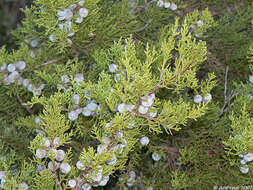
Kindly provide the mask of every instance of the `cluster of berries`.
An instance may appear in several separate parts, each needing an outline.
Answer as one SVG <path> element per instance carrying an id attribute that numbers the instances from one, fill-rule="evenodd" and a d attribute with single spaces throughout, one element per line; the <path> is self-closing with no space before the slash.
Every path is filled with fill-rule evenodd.
<path id="1" fill-rule="evenodd" d="M 0 171 L 0 188 L 3 189 L 5 184 L 7 184 L 6 179 L 5 181 L 6 176 L 6 172 L 4 171 Z M 28 184 L 25 182 L 21 182 L 23 183 L 18 184 L 18 190 L 28 190 L 29 188 Z"/>
<path id="2" fill-rule="evenodd" d="M 33 84 L 30 83 L 28 79 L 24 79 L 21 75 L 24 70 L 26 67 L 26 63 L 23 61 L 19 61 L 15 63 L 5 64 L 5 63 L 0 67 L 0 71 L 3 72 L 3 82 L 5 85 L 9 85 L 15 82 L 16 80 L 18 85 L 22 85 L 27 88 L 28 91 L 33 92 L 38 96 L 42 94 L 41 93 L 45 86 L 45 84 L 41 84 L 37 89 Z"/>
<path id="3" fill-rule="evenodd" d="M 112 145 L 112 140 L 111 135 L 109 136 L 104 136 L 101 140 L 101 144 L 97 146 L 97 155 L 101 155 L 103 153 L 109 153 L 110 157 L 111 158 L 107 160 L 105 164 L 108 165 L 113 165 L 117 163 L 117 154 L 122 154 L 125 147 L 126 147 L 127 143 L 125 138 L 123 138 L 124 135 L 122 131 L 118 131 L 113 137 L 119 141 L 121 141 L 124 143 L 119 143 Z M 92 179 L 92 181 L 87 180 L 86 184 L 83 185 L 86 187 L 82 187 L 83 189 L 88 190 L 93 186 L 94 187 L 101 186 L 105 186 L 108 182 L 110 178 L 108 174 L 105 177 L 103 174 L 103 168 L 100 164 L 94 167 L 99 170 L 98 171 L 97 173 L 94 173 L 94 170 L 89 170 L 89 172 L 85 175 L 86 177 Z M 86 158 L 88 165 L 84 163 L 80 160 L 76 163 L 76 167 L 80 170 L 84 171 L 88 168 L 92 168 L 90 166 L 95 164 L 91 164 L 91 159 Z M 107 123 L 105 127 L 106 128 L 110 127 L 110 123 Z"/>
<path id="4" fill-rule="evenodd" d="M 56 160 L 48 162 L 48 168 L 53 172 L 54 172 L 59 169 L 64 174 L 68 174 L 71 170 L 71 165 L 66 162 L 64 162 L 65 156 L 66 155 L 64 151 L 65 150 L 58 149 L 60 150 L 55 149 L 60 145 L 60 139 L 61 138 L 57 137 L 51 142 L 50 141 L 48 138 L 44 137 L 42 137 L 41 140 L 41 146 L 44 148 L 40 149 L 36 149 L 36 155 L 38 159 L 41 159 L 49 157 L 53 158 Z M 41 166 L 38 166 L 38 172 L 40 172 L 45 167 Z"/>
<path id="5" fill-rule="evenodd" d="M 69 38 L 75 35 L 75 33 L 72 29 L 72 18 L 75 17 L 76 17 L 75 21 L 74 22 L 78 24 L 82 23 L 84 18 L 86 18 L 88 15 L 88 9 L 84 8 L 83 9 L 84 1 L 85 0 L 82 0 L 77 3 L 79 4 L 72 4 L 67 8 L 62 11 L 63 10 L 57 10 L 58 20 L 59 21 L 66 21 L 63 23 L 61 23 L 58 25 L 60 29 L 64 30 L 65 34 L 66 32 Z M 50 35 L 49 39 L 52 43 L 54 40 L 54 36 L 52 35 Z M 71 44 L 72 44 L 71 38 L 70 40 L 68 37 L 68 42 Z M 78 12 L 77 18 L 74 14 L 77 13 Z"/>
<path id="6" fill-rule="evenodd" d="M 100 106 L 92 100 L 90 100 L 90 101 L 86 106 L 82 108 L 79 106 L 80 100 L 80 96 L 77 94 L 76 93 L 73 97 L 73 102 L 75 105 L 74 107 L 75 109 L 69 112 L 68 115 L 69 120 L 73 121 L 77 119 L 79 115 L 80 114 L 81 114 L 87 117 L 89 116 L 93 116 L 95 113 L 95 111 L 99 111 L 100 110 Z M 90 93 L 86 91 L 85 92 L 86 95 Z M 86 96 L 86 97 L 90 98 L 87 96 Z"/>
<path id="7" fill-rule="evenodd" d="M 196 30 L 197 29 L 196 26 L 197 24 L 197 27 L 200 27 L 204 25 L 204 22 L 202 20 L 198 20 L 196 24 L 195 26 L 195 24 L 191 24 L 189 28 L 190 33 L 191 32 Z M 199 38 L 200 36 L 201 35 L 196 33 L 195 36 L 195 37 Z"/>
<path id="8" fill-rule="evenodd" d="M 150 112 L 148 113 L 150 105 L 151 107 L 155 98 L 155 95 L 153 94 L 150 95 L 147 95 L 142 97 L 141 100 L 142 98 L 141 104 L 138 108 L 138 112 L 142 114 L 147 114 L 148 117 L 156 117 L 157 113 L 155 112 Z M 117 110 L 119 113 L 124 114 L 126 112 L 132 112 L 135 108 L 136 107 L 132 104 L 128 104 L 122 103 L 118 105 Z M 115 73 L 118 69 L 116 64 L 110 64 L 109 66 L 109 70 L 111 73 Z M 114 76 L 115 83 L 116 82 L 119 80 L 120 76 L 120 74 L 119 73 Z"/>
<path id="9" fill-rule="evenodd" d="M 209 102 L 212 98 L 212 96 L 209 92 L 203 99 L 202 96 L 198 94 L 194 96 L 194 102 L 198 104 L 199 103 L 204 102 L 205 103 Z"/>
<path id="10" fill-rule="evenodd" d="M 23 78 L 22 79 L 21 74 L 26 67 L 26 63 L 23 61 L 19 61 L 15 63 L 11 63 L 7 65 L 6 63 L 2 63 L 4 64 L 0 67 L 0 71 L 3 72 L 3 80 L 4 84 L 9 85 L 15 82 L 16 81 L 18 81 L 18 85 L 19 83 L 21 86 Z"/>
<path id="11" fill-rule="evenodd" d="M 163 7 L 167 9 L 169 8 L 173 11 L 175 11 L 177 9 L 177 5 L 175 3 L 165 2 L 163 0 L 159 0 L 157 3 L 158 8 L 159 7 Z"/>
<path id="12" fill-rule="evenodd" d="M 253 155 L 252 153 L 249 153 L 245 154 L 239 154 L 238 156 L 243 159 L 239 162 L 243 165 L 240 167 L 240 172 L 244 174 L 247 174 L 249 172 L 249 168 L 247 164 L 247 162 L 249 162 L 253 161 Z"/>
<path id="13" fill-rule="evenodd" d="M 77 84 L 78 85 L 84 81 L 84 77 L 83 74 L 79 73 L 74 76 L 74 80 Z M 65 84 L 70 84 L 70 77 L 67 75 L 62 75 L 61 77 L 61 81 L 63 82 L 63 84 L 67 85 Z M 62 84 L 61 87 L 62 89 L 66 89 L 65 88 Z"/>
<path id="14" fill-rule="evenodd" d="M 155 112 L 148 112 L 150 107 L 153 109 L 155 108 L 153 107 L 151 107 L 153 103 L 155 98 L 155 94 L 149 94 L 151 95 L 146 95 L 141 98 L 141 104 L 138 109 L 138 112 L 142 114 L 147 114 L 147 116 L 155 118 L 153 117 L 156 117 L 157 113 Z"/>
<path id="15" fill-rule="evenodd" d="M 142 99 L 141 104 L 138 108 L 138 112 L 141 114 L 145 114 L 150 117 L 156 117 L 157 113 L 155 112 L 148 112 L 150 107 L 154 109 L 154 107 L 151 107 L 153 103 L 153 101 L 155 97 L 155 96 L 156 95 L 152 94 L 148 96 L 144 96 L 140 99 Z M 136 107 L 132 104 L 128 104 L 130 105 L 123 103 L 119 105 L 118 104 L 117 111 L 122 114 L 123 114 L 128 111 L 128 112 L 132 112 L 135 108 Z"/>
<path id="16" fill-rule="evenodd" d="M 109 67 L 109 72 L 114 73 L 115 73 L 114 77 L 114 81 L 116 82 L 120 80 L 120 74 L 115 72 L 118 71 L 117 65 L 115 64 L 110 64 Z"/>

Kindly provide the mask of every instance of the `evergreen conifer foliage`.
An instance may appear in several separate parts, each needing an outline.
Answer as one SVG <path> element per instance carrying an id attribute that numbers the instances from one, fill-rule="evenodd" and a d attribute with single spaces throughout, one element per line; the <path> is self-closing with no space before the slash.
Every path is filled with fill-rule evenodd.
<path id="1" fill-rule="evenodd" d="M 244 162 L 250 162 L 252 149 L 251 139 L 252 129 L 250 96 L 248 94 L 251 84 L 235 85 L 239 89 L 244 89 L 244 93 L 237 97 L 234 103 L 234 111 L 217 117 L 216 113 L 219 109 L 217 104 L 212 103 L 212 89 L 216 86 L 217 80 L 214 73 L 205 73 L 203 78 L 198 77 L 199 70 L 207 61 L 208 44 L 202 40 L 208 38 L 206 31 L 217 26 L 208 10 L 194 11 L 183 18 L 168 18 L 168 15 L 174 15 L 178 7 L 185 5 L 160 1 L 133 1 L 130 5 L 128 0 L 119 1 L 91 0 L 35 0 L 34 5 L 24 10 L 26 16 L 21 27 L 12 33 L 17 39 L 18 49 L 11 52 L 2 47 L 0 53 L 0 123 L 1 127 L 0 132 L 0 189 L 56 189 L 61 190 L 70 189 L 81 190 L 101 188 L 108 189 L 118 188 L 123 189 L 135 188 L 146 189 L 189 189 L 197 187 L 198 179 L 195 175 L 200 171 L 203 179 L 208 178 L 207 168 L 199 168 L 203 160 L 208 160 L 213 167 L 214 161 L 204 154 L 202 148 L 213 143 L 209 138 L 205 138 L 195 131 L 200 125 L 207 126 L 210 122 L 222 132 L 209 135 L 217 138 L 228 137 L 219 143 L 226 145 L 226 167 L 232 170 L 229 165 L 234 166 L 239 161 L 232 157 L 242 153 Z M 193 130 L 191 145 L 181 149 L 171 148 L 169 143 L 175 143 L 178 135 L 184 135 Z M 205 183 L 206 187 L 219 180 L 216 175 L 213 179 Z M 221 126 L 224 122 L 231 135 L 226 135 Z M 240 170 L 247 173 L 248 168 L 242 163 Z M 170 162 L 177 162 L 179 169 L 173 168 Z M 252 53 L 248 53 L 251 60 Z M 188 170 L 191 166 L 195 169 Z"/>

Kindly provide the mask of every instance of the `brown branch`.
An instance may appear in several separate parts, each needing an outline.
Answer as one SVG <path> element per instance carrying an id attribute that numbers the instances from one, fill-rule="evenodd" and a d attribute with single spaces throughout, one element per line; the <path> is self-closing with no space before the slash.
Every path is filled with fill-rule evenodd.
<path id="1" fill-rule="evenodd" d="M 33 111 L 29 108 L 29 106 L 24 105 L 24 104 L 21 98 L 17 95 L 17 98 L 19 102 L 21 105 L 22 106 L 27 110 L 27 113 L 28 111 L 30 115 L 33 115 Z"/>
<path id="2" fill-rule="evenodd" d="M 59 188 L 59 190 L 63 190 L 61 185 L 60 182 L 59 178 L 56 172 L 57 168 L 58 169 L 55 163 L 55 161 L 52 161 L 53 167 L 55 178 L 56 181 Z"/>
<path id="3" fill-rule="evenodd" d="M 60 60 L 61 59 L 54 59 L 52 60 L 51 60 L 42 64 L 43 65 L 38 65 L 33 68 L 37 69 L 40 68 L 40 67 L 48 65 L 53 64 Z"/>
<path id="4" fill-rule="evenodd" d="M 82 172 L 78 177 L 77 179 L 77 183 L 74 189 L 72 190 L 79 190 L 84 183 L 87 182 L 87 181 L 84 176 L 84 175 L 92 169 L 93 168 L 89 167 L 84 170 Z"/>
<path id="5" fill-rule="evenodd" d="M 137 116 L 145 118 L 151 120 L 156 121 L 159 119 L 157 118 L 151 117 L 145 114 L 143 114 L 135 112 L 135 113 L 132 114 L 135 116 Z"/>

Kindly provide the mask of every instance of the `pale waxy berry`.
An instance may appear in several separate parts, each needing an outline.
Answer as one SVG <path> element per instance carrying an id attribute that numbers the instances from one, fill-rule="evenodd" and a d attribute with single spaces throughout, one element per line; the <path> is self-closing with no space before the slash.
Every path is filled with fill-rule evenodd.
<path id="1" fill-rule="evenodd" d="M 6 184 L 6 179 L 5 181 L 6 176 L 6 172 L 4 171 L 0 171 L 0 188 L 3 188 L 3 185 Z"/>
<path id="2" fill-rule="evenodd" d="M 69 20 L 73 15 L 73 13 L 71 9 L 69 8 L 65 9 L 64 11 L 58 10 L 57 13 L 59 17 L 58 18 L 59 21 L 64 20 Z"/>
<path id="3" fill-rule="evenodd" d="M 18 86 L 19 85 L 22 85 L 23 79 L 22 77 L 19 77 L 17 81 Z"/>
<path id="4" fill-rule="evenodd" d="M 8 64 L 7 69 L 9 72 L 13 72 L 17 69 L 16 68 L 15 64 Z"/>
<path id="5" fill-rule="evenodd" d="M 152 96 L 144 96 L 143 98 L 142 96 L 142 100 L 141 104 L 146 107 L 150 107 L 153 103 L 153 99 Z"/>
<path id="6" fill-rule="evenodd" d="M 91 190 L 91 185 L 87 183 L 86 183 L 81 186 L 81 190 Z"/>
<path id="7" fill-rule="evenodd" d="M 93 172 L 93 175 L 91 177 L 93 181 L 98 182 L 102 180 L 102 173 L 103 169 L 102 168 L 100 169 L 99 170 L 97 173 Z"/>
<path id="8" fill-rule="evenodd" d="M 126 105 L 126 107 L 127 111 L 132 112 L 134 110 L 135 106 L 136 105 L 131 104 L 130 105 Z"/>
<path id="9" fill-rule="evenodd" d="M 98 105 L 96 103 L 92 102 L 91 102 L 85 107 L 91 111 L 95 111 L 97 109 Z"/>
<path id="10" fill-rule="evenodd" d="M 134 171 L 130 171 L 129 174 L 129 175 L 131 179 L 135 179 L 136 177 L 136 173 Z"/>
<path id="11" fill-rule="evenodd" d="M 164 4 L 163 0 L 159 0 L 157 3 L 158 8 L 159 7 L 162 7 Z"/>
<path id="12" fill-rule="evenodd" d="M 68 115 L 69 120 L 73 121 L 77 119 L 78 117 L 78 115 L 76 111 L 73 110 L 69 112 Z"/>
<path id="13" fill-rule="evenodd" d="M 69 37 L 70 37 L 74 36 L 75 32 L 71 32 L 73 33 L 69 33 L 68 36 Z"/>
<path id="14" fill-rule="evenodd" d="M 114 77 L 114 81 L 117 82 L 120 80 L 120 74 L 116 74 Z"/>
<path id="15" fill-rule="evenodd" d="M 111 142 L 112 141 L 111 138 L 107 137 L 103 137 L 101 141 L 103 143 L 107 145 L 109 145 Z"/>
<path id="16" fill-rule="evenodd" d="M 41 125 L 41 121 L 39 117 L 40 116 L 36 116 L 34 120 L 36 124 Z"/>
<path id="17" fill-rule="evenodd" d="M 37 167 L 37 171 L 38 173 L 42 172 L 45 168 L 45 166 L 43 165 L 38 165 Z"/>
<path id="18" fill-rule="evenodd" d="M 68 33 L 72 28 L 72 22 L 70 21 L 66 21 L 64 25 L 63 25 L 65 29 L 65 32 Z"/>
<path id="19" fill-rule="evenodd" d="M 31 49 L 30 56 L 31 58 L 35 58 L 36 55 L 34 51 L 32 50 Z"/>
<path id="20" fill-rule="evenodd" d="M 130 181 L 132 182 L 128 182 L 125 184 L 129 187 L 132 187 L 134 185 L 134 181 Z"/>
<path id="21" fill-rule="evenodd" d="M 150 117 L 155 118 L 157 116 L 157 112 L 149 112 L 147 115 Z"/>
<path id="22" fill-rule="evenodd" d="M 253 83 L 253 75 L 250 75 L 249 78 L 250 83 Z"/>
<path id="23" fill-rule="evenodd" d="M 74 188 L 76 185 L 77 184 L 75 179 L 72 179 L 68 181 L 68 183 L 69 187 Z"/>
<path id="24" fill-rule="evenodd" d="M 73 11 L 77 6 L 77 5 L 73 3 L 71 4 L 70 4 L 69 8 Z"/>
<path id="25" fill-rule="evenodd" d="M 85 165 L 80 161 L 79 160 L 76 164 L 76 167 L 80 170 L 85 170 Z"/>
<path id="26" fill-rule="evenodd" d="M 82 0 L 78 2 L 78 5 L 82 7 L 84 4 L 84 0 Z"/>
<path id="27" fill-rule="evenodd" d="M 198 94 L 199 95 L 195 95 L 194 98 L 194 102 L 197 103 L 197 104 L 202 102 L 202 96 Z"/>
<path id="28" fill-rule="evenodd" d="M 78 105 L 80 101 L 80 96 L 77 94 L 76 93 L 73 97 L 73 100 L 74 104 Z"/>
<path id="29" fill-rule="evenodd" d="M 52 42 L 54 42 L 54 37 L 52 33 L 49 37 L 49 40 Z"/>
<path id="30" fill-rule="evenodd" d="M 90 116 L 91 115 L 91 111 L 86 107 L 85 106 L 82 110 L 82 114 L 85 116 Z"/>
<path id="31" fill-rule="evenodd" d="M 31 84 L 28 84 L 27 89 L 29 92 L 35 91 L 35 87 Z"/>
<path id="32" fill-rule="evenodd" d="M 42 159 L 46 157 L 47 155 L 47 151 L 45 150 L 38 149 L 37 148 L 36 153 L 37 158 Z"/>
<path id="33" fill-rule="evenodd" d="M 110 64 L 109 66 L 109 70 L 112 74 L 113 73 L 117 71 L 117 65 L 115 64 Z"/>
<path id="34" fill-rule="evenodd" d="M 18 72 L 17 71 L 13 71 L 8 77 L 9 82 L 12 83 L 16 81 L 14 80 L 17 80 L 20 76 Z"/>
<path id="35" fill-rule="evenodd" d="M 35 39 L 31 41 L 30 44 L 31 47 L 37 47 L 39 42 L 38 43 L 38 39 Z"/>
<path id="36" fill-rule="evenodd" d="M 97 154 L 101 154 L 103 151 L 107 149 L 108 145 L 106 144 L 101 144 L 97 146 Z"/>
<path id="37" fill-rule="evenodd" d="M 198 20 L 197 23 L 198 27 L 200 27 L 204 25 L 204 22 L 202 20 Z"/>
<path id="38" fill-rule="evenodd" d="M 50 142 L 48 138 L 44 137 L 42 137 L 41 141 L 41 145 L 46 147 L 50 147 Z"/>
<path id="39" fill-rule="evenodd" d="M 45 88 L 45 84 L 41 84 L 38 89 L 43 90 Z"/>
<path id="40" fill-rule="evenodd" d="M 53 146 L 56 147 L 60 145 L 60 139 L 61 138 L 58 137 L 54 138 L 53 142 Z"/>
<path id="41" fill-rule="evenodd" d="M 170 4 L 171 6 L 170 2 L 165 2 L 164 5 L 165 8 L 170 8 Z"/>
<path id="42" fill-rule="evenodd" d="M 3 188 L 4 184 L 7 184 L 6 179 L 5 181 L 6 175 L 5 171 L 0 171 L 0 188 Z"/>
<path id="43" fill-rule="evenodd" d="M 28 79 L 24 79 L 22 83 L 23 86 L 26 87 L 29 85 L 29 80 Z"/>
<path id="44" fill-rule="evenodd" d="M 205 103 L 209 102 L 212 98 L 212 96 L 209 92 L 203 99 L 204 104 Z"/>
<path id="45" fill-rule="evenodd" d="M 139 113 L 144 114 L 146 114 L 148 111 L 148 107 L 144 107 L 143 105 L 140 105 L 138 109 Z"/>
<path id="46" fill-rule="evenodd" d="M 58 161 L 63 161 L 65 157 L 65 152 L 62 150 L 57 150 L 57 154 L 55 159 Z"/>
<path id="47" fill-rule="evenodd" d="M 251 153 L 246 153 L 248 154 L 244 155 L 243 159 L 247 162 L 251 162 L 253 159 L 253 154 Z"/>
<path id="48" fill-rule="evenodd" d="M 84 18 L 88 16 L 88 9 L 84 8 L 80 8 L 79 10 L 79 14 L 81 18 Z"/>
<path id="49" fill-rule="evenodd" d="M 152 154 L 152 159 L 155 161 L 159 161 L 161 159 L 161 155 L 159 153 L 155 152 L 153 153 Z"/>
<path id="50" fill-rule="evenodd" d="M 26 63 L 24 61 L 20 61 L 15 64 L 16 68 L 20 71 L 24 70 L 26 66 Z"/>
<path id="51" fill-rule="evenodd" d="M 72 40 L 68 38 L 67 37 L 67 41 L 71 46 L 73 44 Z M 78 85 L 80 84 L 78 83 L 77 83 Z"/>
<path id="52" fill-rule="evenodd" d="M 6 63 L 3 63 L 1 67 L 0 66 L 0 71 L 4 71 L 7 67 Z"/>
<path id="53" fill-rule="evenodd" d="M 70 80 L 68 76 L 69 75 L 63 75 L 62 74 L 61 79 L 63 82 L 64 84 L 65 82 L 65 84 L 69 82 Z"/>
<path id="54" fill-rule="evenodd" d="M 243 174 L 247 174 L 249 172 L 249 168 L 248 165 L 244 165 L 240 167 L 240 172 Z"/>
<path id="55" fill-rule="evenodd" d="M 244 159 L 243 159 L 239 162 L 243 165 L 247 163 Z"/>
<path id="56" fill-rule="evenodd" d="M 74 77 L 74 81 L 78 84 L 84 81 L 84 79 L 83 74 L 76 74 Z"/>
<path id="57" fill-rule="evenodd" d="M 175 3 L 171 3 L 170 9 L 173 11 L 175 11 L 177 9 L 177 5 Z"/>
<path id="58" fill-rule="evenodd" d="M 63 162 L 62 164 L 61 162 L 60 168 L 61 172 L 65 174 L 69 173 L 71 171 L 71 167 L 67 162 Z"/>
<path id="59" fill-rule="evenodd" d="M 75 21 L 75 23 L 78 23 L 79 24 L 83 22 L 83 18 L 82 17 L 78 17 Z"/>
<path id="60" fill-rule="evenodd" d="M 47 134 L 43 131 L 38 129 L 35 129 L 35 130 L 37 134 L 40 134 L 44 136 Z"/>
<path id="61" fill-rule="evenodd" d="M 106 161 L 107 166 L 108 165 L 112 165 L 116 163 L 117 161 L 116 155 L 113 153 L 111 159 Z"/>
<path id="62" fill-rule="evenodd" d="M 22 183 L 18 185 L 18 190 L 28 190 L 29 188 L 27 183 L 26 182 L 22 182 Z"/>
<path id="63" fill-rule="evenodd" d="M 101 186 L 105 186 L 108 182 L 110 178 L 109 176 L 105 176 L 99 183 L 98 185 Z"/>
<path id="64" fill-rule="evenodd" d="M 118 133 L 117 131 L 116 137 L 119 139 L 123 137 L 123 133 L 124 132 L 120 131 Z"/>
<path id="65" fill-rule="evenodd" d="M 125 103 L 121 103 L 123 104 L 120 104 L 117 108 L 119 112 L 119 113 L 123 114 L 126 110 L 127 112 L 127 105 Z"/>
<path id="66" fill-rule="evenodd" d="M 51 160 L 48 164 L 48 169 L 49 169 L 53 172 L 54 172 L 54 168 L 56 171 L 59 167 L 60 165 L 61 164 L 55 161 L 53 166 L 53 162 Z M 55 165 L 55 168 L 54 167 Z"/>
<path id="67" fill-rule="evenodd" d="M 0 179 L 4 179 L 2 178 L 6 176 L 6 172 L 4 171 L 0 171 Z"/>
<path id="68" fill-rule="evenodd" d="M 140 138 L 140 143 L 144 146 L 148 144 L 149 142 L 149 138 L 145 136 L 144 136 Z"/>

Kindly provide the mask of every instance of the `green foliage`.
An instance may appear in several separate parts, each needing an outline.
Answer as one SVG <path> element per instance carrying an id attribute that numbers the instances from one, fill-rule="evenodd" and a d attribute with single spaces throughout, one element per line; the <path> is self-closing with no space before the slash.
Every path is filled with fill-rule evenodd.
<path id="1" fill-rule="evenodd" d="M 249 171 L 244 174 L 240 173 L 241 165 L 239 154 L 252 153 L 252 116 L 253 111 L 252 94 L 252 84 L 245 81 L 253 71 L 253 67 L 249 65 L 253 62 L 252 21 L 253 5 L 246 1 L 241 2 L 242 9 L 231 9 L 216 17 L 214 8 L 225 5 L 224 1 L 213 1 L 212 7 L 207 0 L 196 2 L 175 1 L 177 10 L 157 6 L 158 1 L 139 0 L 135 1 L 95 0 L 86 0 L 83 4 L 78 0 L 35 0 L 33 5 L 24 9 L 25 18 L 17 30 L 13 31 L 18 48 L 9 52 L 7 45 L 0 48 L 0 189 L 25 189 L 28 184 L 29 189 L 56 190 L 91 188 L 106 189 L 209 189 L 219 186 L 238 186 L 252 183 L 252 164 L 247 161 Z M 226 4 L 236 6 L 238 1 L 230 0 Z M 80 23 L 76 22 L 82 14 L 86 14 Z M 199 9 L 194 8 L 198 2 L 202 2 Z M 25 63 L 25 68 L 19 68 L 18 64 Z M 15 71 L 10 70 L 15 63 Z"/>

